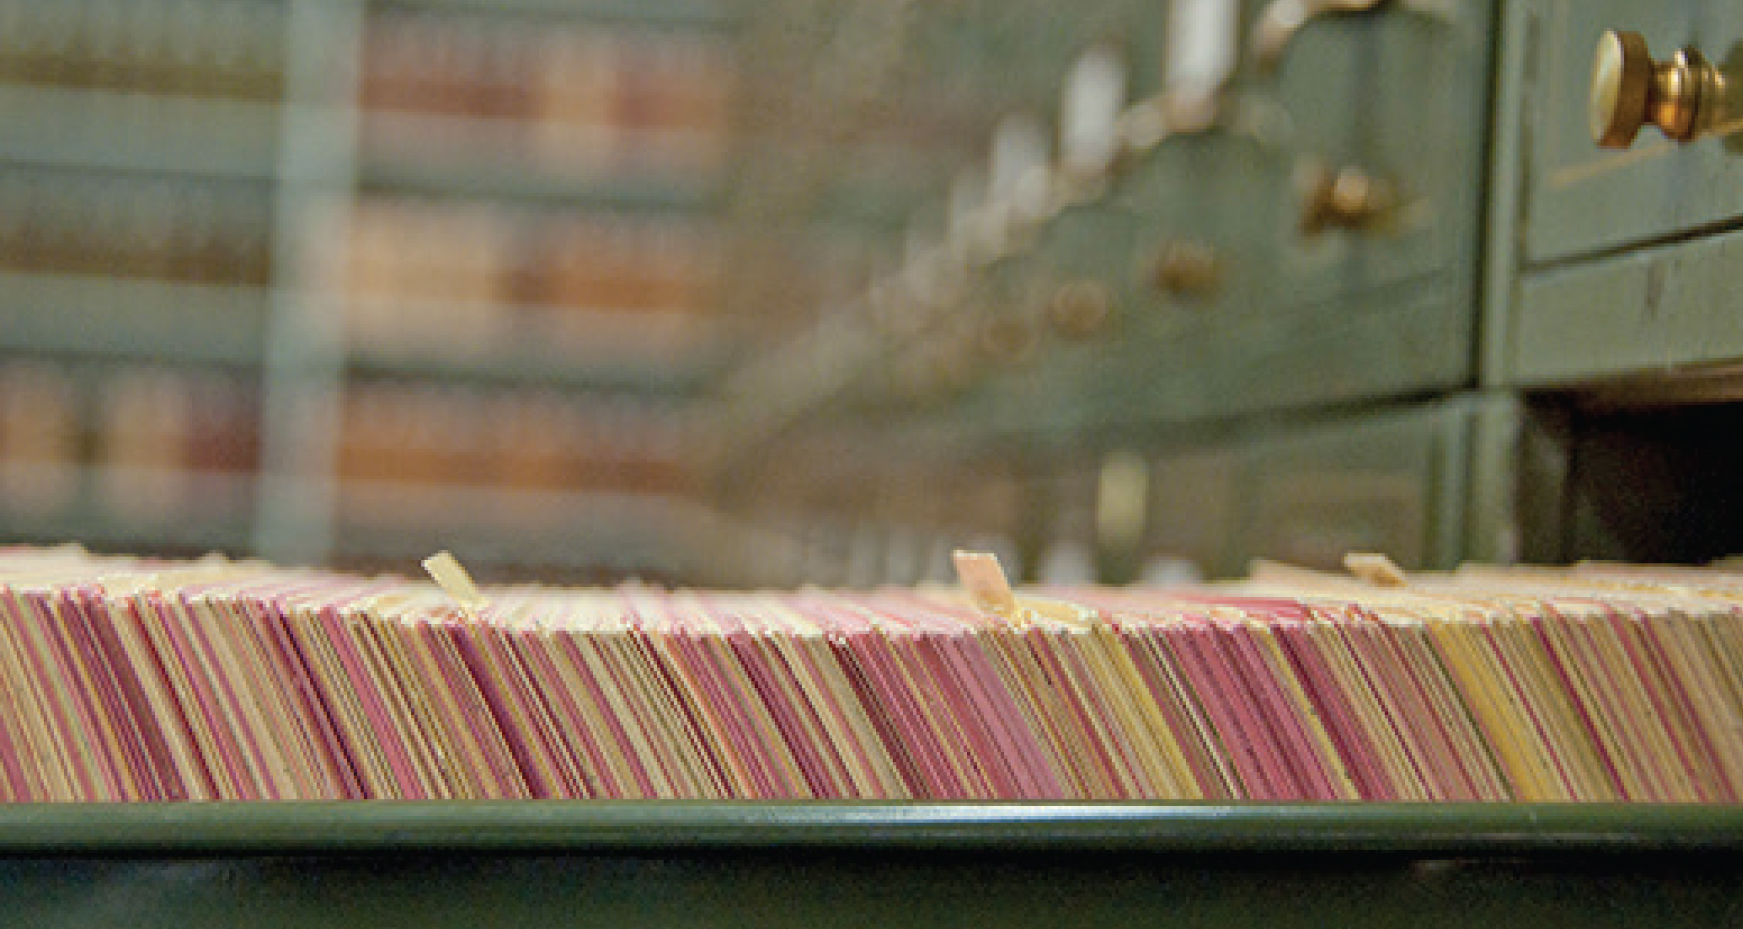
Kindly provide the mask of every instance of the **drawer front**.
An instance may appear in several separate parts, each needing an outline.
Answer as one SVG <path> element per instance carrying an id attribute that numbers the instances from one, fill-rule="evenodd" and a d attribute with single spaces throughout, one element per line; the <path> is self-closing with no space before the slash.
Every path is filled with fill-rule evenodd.
<path id="1" fill-rule="evenodd" d="M 1500 396 L 1460 395 L 1444 400 L 1287 428 L 1259 427 L 1162 454 L 1153 465 L 1153 506 L 1146 546 L 1154 557 L 1189 560 L 1210 576 L 1243 576 L 1255 557 L 1336 572 L 1346 552 L 1381 551 L 1406 568 L 1450 568 L 1467 559 L 1502 560 L 1514 554 L 1517 513 L 1513 481 L 1524 414 L 1518 402 Z"/>
<path id="2" fill-rule="evenodd" d="M 1263 238 L 1277 254 L 1275 302 L 1282 306 L 1323 302 L 1329 298 L 1431 274 L 1447 275 L 1465 282 L 1473 273 L 1492 40 L 1490 4 L 1464 0 L 1438 4 L 1434 13 L 1414 12 L 1399 3 L 1380 12 L 1307 25 L 1290 47 L 1276 76 L 1275 93 L 1288 122 L 1288 165 L 1292 187 L 1290 209 L 1276 213 Z M 1358 173 L 1390 189 L 1394 204 L 1370 229 L 1303 232 L 1310 176 L 1317 170 Z"/>
<path id="3" fill-rule="evenodd" d="M 1372 86 L 1355 104 L 1374 108 L 1358 127 L 1362 163 L 1371 164 L 1376 177 L 1391 180 L 1399 189 L 1400 207 L 1391 229 L 1372 238 L 1364 272 L 1371 283 L 1389 283 L 1435 273 L 1451 275 L 1461 286 L 1474 277 L 1474 255 L 1480 241 L 1479 213 L 1487 135 L 1491 64 L 1494 59 L 1491 3 L 1467 1 L 1443 4 L 1444 16 L 1390 14 L 1377 18 Z"/>
<path id="4" fill-rule="evenodd" d="M 1743 9 L 1729 3 L 1670 0 L 1647 5 L 1627 0 L 1518 0 L 1523 14 L 1511 18 L 1527 31 L 1529 45 L 1523 91 L 1524 161 L 1528 186 L 1523 210 L 1526 263 L 1539 263 L 1628 246 L 1722 222 L 1743 213 L 1743 158 L 1725 138 L 1704 138 L 1680 145 L 1650 126 L 1644 127 L 1628 150 L 1600 149 L 1592 139 L 1588 116 L 1594 50 L 1605 29 L 1639 31 L 1656 61 L 1663 61 L 1683 46 L 1694 46 L 1715 63 L 1736 62 L 1743 35 Z"/>
<path id="5" fill-rule="evenodd" d="M 1317 169 L 1366 168 L 1361 142 L 1363 85 L 1377 55 L 1373 17 L 1319 20 L 1304 27 L 1284 50 L 1272 74 L 1247 89 L 1243 102 L 1266 127 L 1269 152 L 1248 196 L 1245 251 L 1267 262 L 1266 310 L 1274 312 L 1327 302 L 1364 287 L 1360 256 L 1375 243 L 1370 234 L 1333 230 L 1311 235 L 1303 233 L 1304 175 Z M 1267 4 L 1251 3 L 1248 10 L 1256 17 Z"/>
<path id="6" fill-rule="evenodd" d="M 1330 425 L 1255 441 L 1244 451 L 1248 473 L 1245 509 L 1239 531 L 1239 548 L 1250 555 L 1336 571 L 1344 554 L 1353 551 L 1382 551 L 1406 568 L 1442 565 L 1456 556 L 1436 535 L 1454 516 L 1441 501 L 1442 488 L 1456 484 L 1456 434 L 1463 424 L 1460 416 L 1438 407 Z"/>
<path id="7" fill-rule="evenodd" d="M 1270 79 L 1243 87 L 1244 120 L 1263 113 L 1264 134 L 1228 127 L 1205 136 L 1168 139 L 1119 184 L 1105 212 L 1118 218 L 1118 236 L 1095 263 L 1078 261 L 1078 267 L 1104 270 L 1127 311 L 1115 344 L 1078 364 L 1053 358 L 1063 382 L 1103 419 L 1114 421 L 1180 421 L 1384 395 L 1388 392 L 1454 386 L 1468 381 L 1475 323 L 1473 294 L 1491 37 L 1488 3 L 1444 3 L 1444 16 L 1393 11 L 1314 22 L 1299 33 Z M 1316 168 L 1362 171 L 1396 191 L 1400 207 L 1376 228 L 1304 232 L 1304 178 Z M 1156 290 L 1149 278 L 1163 252 L 1179 244 L 1205 248 L 1216 264 L 1216 284 L 1209 294 L 1186 299 Z"/>
<path id="8" fill-rule="evenodd" d="M 1527 275 L 1520 285 L 1507 357 L 1510 380 L 1525 386 L 1552 385 L 1622 375 L 1666 372 L 1743 361 L 1743 293 L 1737 285 L 1738 268 L 1743 266 L 1743 233 L 1733 232 L 1681 244 L 1641 250 L 1623 256 Z"/>
<path id="9" fill-rule="evenodd" d="M 1443 290 L 1403 288 L 1382 290 L 1347 303 L 1342 313 L 1319 318 L 1258 319 L 1238 326 L 1199 325 L 1170 338 L 1145 341 L 1121 338 L 1085 343 L 1053 343 L 1044 363 L 1025 363 L 979 380 L 971 401 L 958 406 L 956 419 L 979 434 L 1037 437 L 1146 425 L 1200 423 L 1232 416 L 1306 409 L 1320 404 L 1379 399 L 1415 390 L 1458 388 L 1468 371 L 1472 333 Z"/>
<path id="10" fill-rule="evenodd" d="M 1516 400 L 1501 395 L 1467 394 L 1429 404 L 1390 410 L 1253 439 L 1243 449 L 1245 475 L 1236 547 L 1247 557 L 1264 557 L 1335 571 L 1348 551 L 1383 552 L 1406 568 L 1448 569 L 1466 560 L 1508 560 L 1516 554 L 1520 499 L 1514 482 L 1526 414 Z"/>
<path id="11" fill-rule="evenodd" d="M 1223 416 L 1307 408 L 1319 404 L 1377 398 L 1414 389 L 1453 387 L 1462 380 L 1468 354 L 1468 329 L 1443 294 L 1432 289 L 1419 292 L 1387 291 L 1348 301 L 1340 312 L 1320 318 L 1281 318 L 1195 332 L 1156 347 L 1121 346 L 1118 367 L 1126 376 L 1116 379 L 1087 372 L 1083 389 L 1117 421 L 1188 421 Z"/>
<path id="12" fill-rule="evenodd" d="M 1100 258 L 1108 283 L 1124 288 L 1143 275 L 1154 252 L 1171 242 L 1209 245 L 1224 268 L 1218 318 L 1250 312 L 1270 315 L 1321 308 L 1377 287 L 1439 274 L 1464 283 L 1473 275 L 1490 53 L 1488 4 L 1456 1 L 1434 16 L 1394 11 L 1314 22 L 1298 34 L 1269 78 L 1243 77 L 1235 123 L 1204 135 L 1167 138 L 1117 182 L 1106 203 L 1078 212 L 1121 215 L 1132 222 L 1129 243 L 1122 223 Z M 1372 229 L 1339 229 L 1334 221 L 1318 232 L 1304 231 L 1312 175 L 1345 170 L 1364 173 L 1394 192 L 1398 207 Z M 1082 238 L 1084 223 L 1068 211 L 1054 225 L 1078 225 L 1065 233 L 1047 230 L 1046 239 Z M 1141 286 L 1132 296 L 1167 302 Z M 1135 93 L 1154 91 L 1134 74 Z M 1045 264 L 1059 259 L 1044 248 L 1037 259 Z M 1262 5 L 1248 4 L 1249 19 Z"/>
<path id="13" fill-rule="evenodd" d="M 1153 465 L 1153 504 L 1149 522 L 1146 563 L 1153 572 L 1172 563 L 1185 563 L 1204 576 L 1236 576 L 1245 568 L 1241 552 L 1234 548 L 1237 504 L 1240 498 L 1238 450 L 1227 447 L 1213 447 L 1169 454 Z"/>
<path id="14" fill-rule="evenodd" d="M 1134 305 L 1126 336 L 1154 344 L 1193 330 L 1225 330 L 1268 312 L 1277 281 L 1276 256 L 1267 234 L 1278 216 L 1287 211 L 1288 186 L 1274 153 L 1246 138 L 1216 134 L 1171 140 L 1119 186 L 1113 207 L 1134 220 L 1130 243 L 1115 270 Z M 1213 279 L 1195 291 L 1172 290 L 1158 277 L 1171 249 L 1197 249 L 1212 265 Z"/>

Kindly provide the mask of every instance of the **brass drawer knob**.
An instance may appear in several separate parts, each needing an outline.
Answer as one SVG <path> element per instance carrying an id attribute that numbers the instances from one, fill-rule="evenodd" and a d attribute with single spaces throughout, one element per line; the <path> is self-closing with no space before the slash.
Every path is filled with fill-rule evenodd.
<path id="1" fill-rule="evenodd" d="M 1653 62 L 1643 37 L 1637 32 L 1609 30 L 1601 36 L 1595 53 L 1589 104 L 1590 127 L 1595 142 L 1604 148 L 1627 148 L 1644 125 L 1651 123 L 1673 140 L 1687 143 L 1720 121 L 1725 107 L 1726 82 L 1720 71 L 1692 47 L 1679 50 L 1667 62 Z"/>
<path id="2" fill-rule="evenodd" d="M 1393 219 L 1400 203 L 1397 192 L 1391 183 L 1354 166 L 1335 170 L 1322 166 L 1316 166 L 1305 172 L 1302 183 L 1305 194 L 1300 226 L 1303 235 L 1314 236 L 1328 231 L 1369 232 L 1386 230 Z"/>
<path id="3" fill-rule="evenodd" d="M 1002 315 L 984 321 L 979 330 L 979 346 L 983 355 L 995 362 L 1010 367 L 1024 367 L 1032 360 L 1040 344 L 1040 334 L 1030 320 L 1012 315 Z"/>
<path id="4" fill-rule="evenodd" d="M 1149 284 L 1158 293 L 1182 300 L 1203 300 L 1213 295 L 1221 282 L 1223 269 L 1221 259 L 1211 247 L 1201 242 L 1174 240 L 1164 244 L 1151 256 L 1146 269 Z"/>
<path id="5" fill-rule="evenodd" d="M 1104 332 L 1110 325 L 1114 311 L 1115 296 L 1107 285 L 1092 279 L 1081 279 L 1061 285 L 1054 293 L 1047 306 L 1047 317 L 1053 328 L 1060 335 L 1071 340 L 1085 340 Z"/>

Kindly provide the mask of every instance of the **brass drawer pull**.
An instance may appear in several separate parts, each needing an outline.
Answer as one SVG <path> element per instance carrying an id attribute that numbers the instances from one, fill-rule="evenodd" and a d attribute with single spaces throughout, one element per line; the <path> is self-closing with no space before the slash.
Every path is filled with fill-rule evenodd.
<path id="1" fill-rule="evenodd" d="M 1318 164 L 1305 171 L 1301 181 L 1305 195 L 1301 223 L 1302 235 L 1313 236 L 1329 231 L 1369 232 L 1387 229 L 1396 215 L 1400 201 L 1395 187 L 1383 178 L 1378 178 L 1359 168 L 1351 167 L 1335 170 Z"/>
<path id="2" fill-rule="evenodd" d="M 1605 148 L 1628 148 L 1644 124 L 1656 125 L 1668 138 L 1681 142 L 1691 141 L 1722 121 L 1726 107 L 1727 83 L 1723 74 L 1692 46 L 1677 51 L 1667 62 L 1653 62 L 1644 38 L 1637 32 L 1608 30 L 1601 36 L 1595 52 L 1589 104 L 1590 127 L 1595 142 Z"/>
<path id="3" fill-rule="evenodd" d="M 1154 292 L 1178 299 L 1192 301 L 1203 301 L 1214 295 L 1221 283 L 1223 276 L 1223 259 L 1211 246 L 1202 242 L 1185 240 L 1175 240 L 1160 245 L 1142 270 Z"/>

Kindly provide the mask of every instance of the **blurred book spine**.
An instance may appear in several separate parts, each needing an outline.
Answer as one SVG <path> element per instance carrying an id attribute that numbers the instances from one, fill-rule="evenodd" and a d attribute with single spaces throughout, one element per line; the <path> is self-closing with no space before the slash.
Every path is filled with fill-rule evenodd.
<path id="1" fill-rule="evenodd" d="M 266 287 L 271 281 L 270 209 L 269 192 L 264 184 L 162 176 L 33 169 L 0 170 L 0 264 L 0 271 L 148 279 L 170 282 L 245 287 Z"/>
<path id="2" fill-rule="evenodd" d="M 719 36 L 605 25 L 397 10 L 372 12 L 367 23 L 359 95 L 366 149 L 382 158 L 472 159 L 532 166 L 559 176 L 614 176 L 714 174 L 724 166 L 735 68 L 727 40 Z"/>
<path id="3" fill-rule="evenodd" d="M 248 100 L 276 100 L 283 95 L 283 4 L 237 0 L 0 0 L 0 83 L 54 86 L 135 94 L 183 95 Z"/>

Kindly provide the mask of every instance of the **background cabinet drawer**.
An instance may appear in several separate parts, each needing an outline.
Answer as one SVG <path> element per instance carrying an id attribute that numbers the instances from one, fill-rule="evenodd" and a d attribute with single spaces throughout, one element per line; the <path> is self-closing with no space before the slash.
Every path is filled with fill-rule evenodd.
<path id="1" fill-rule="evenodd" d="M 1287 116 L 1286 145 L 1294 161 L 1297 204 L 1266 235 L 1278 252 L 1276 303 L 1309 302 L 1436 274 L 1462 280 L 1470 275 L 1478 230 L 1478 203 L 1484 148 L 1492 11 L 1489 3 L 1461 1 L 1436 4 L 1431 11 L 1396 3 L 1370 15 L 1328 20 L 1305 27 L 1276 75 L 1275 95 Z M 1363 229 L 1303 231 L 1315 172 L 1359 172 L 1389 189 L 1393 205 Z"/>
<path id="2" fill-rule="evenodd" d="M 1743 296 L 1737 285 L 1738 268 L 1743 268 L 1743 231 L 1639 251 L 1619 257 L 1526 276 L 1519 287 L 1507 359 L 1511 379 L 1524 386 L 1548 386 L 1630 374 L 1661 374 L 1743 361 Z"/>
<path id="3" fill-rule="evenodd" d="M 1404 567 L 1444 566 L 1457 560 L 1457 514 L 1442 503 L 1463 478 L 1466 418 L 1463 407 L 1436 405 L 1320 425 L 1254 440 L 1245 450 L 1247 477 L 1238 533 L 1241 551 L 1294 564 L 1337 570 L 1343 554 L 1352 551 L 1383 551 Z"/>
<path id="4" fill-rule="evenodd" d="M 1716 65 L 1735 73 L 1743 35 L 1743 8 L 1728 3 L 1673 0 L 1650 4 L 1617 0 L 1518 0 L 1516 12 L 1528 42 L 1522 112 L 1517 115 L 1524 127 L 1526 184 L 1523 239 L 1527 264 L 1586 255 L 1699 229 L 1743 214 L 1743 161 L 1734 138 L 1704 138 L 1678 145 L 1648 125 L 1627 150 L 1602 149 L 1594 143 L 1588 117 L 1594 50 L 1605 29 L 1631 30 L 1643 35 L 1655 61 L 1663 61 L 1683 46 L 1694 46 Z"/>
<path id="5" fill-rule="evenodd" d="M 1216 440 L 1158 455 L 1153 466 L 1154 506 L 1146 544 L 1156 556 L 1186 558 L 1212 576 L 1241 576 L 1254 556 L 1336 572 L 1348 551 L 1382 551 L 1406 568 L 1449 568 L 1465 560 L 1506 558 L 1515 543 L 1514 465 L 1525 420 L 1524 408 L 1509 398 L 1460 394 L 1440 401 L 1385 408 L 1282 429 L 1254 426 Z"/>

